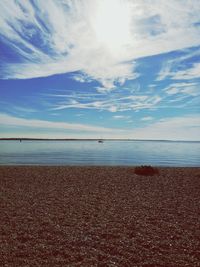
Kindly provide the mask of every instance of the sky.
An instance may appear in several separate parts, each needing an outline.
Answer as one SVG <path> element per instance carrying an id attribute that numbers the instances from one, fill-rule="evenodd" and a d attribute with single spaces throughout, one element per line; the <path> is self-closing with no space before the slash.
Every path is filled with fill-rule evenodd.
<path id="1" fill-rule="evenodd" d="M 188 140 L 200 140 L 200 0 L 59 0 L 0 0 L 0 137 L 67 138 L 110 138 Z"/>

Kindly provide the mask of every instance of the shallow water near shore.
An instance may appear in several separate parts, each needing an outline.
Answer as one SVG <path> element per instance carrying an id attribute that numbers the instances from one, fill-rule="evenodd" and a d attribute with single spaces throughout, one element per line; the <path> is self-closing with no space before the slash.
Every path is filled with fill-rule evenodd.
<path id="1" fill-rule="evenodd" d="M 149 164 L 157 166 L 200 166 L 200 142 L 185 142 L 155 141 L 105 141 L 102 143 L 98 143 L 98 141 L 32 141 L 14 141 L 0 141 L 0 165 L 84 165 L 97 165 L 125 166 L 143 164 Z"/>

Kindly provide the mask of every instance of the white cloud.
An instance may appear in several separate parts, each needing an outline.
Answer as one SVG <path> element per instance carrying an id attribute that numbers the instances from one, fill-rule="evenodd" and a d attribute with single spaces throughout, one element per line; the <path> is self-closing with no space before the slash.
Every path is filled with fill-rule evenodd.
<path id="1" fill-rule="evenodd" d="M 101 93 L 105 94 L 112 91 L 115 87 L 116 86 L 111 86 L 111 88 L 109 87 L 96 87 L 96 91 L 99 93 Z"/>
<path id="2" fill-rule="evenodd" d="M 175 80 L 179 79 L 183 80 L 187 80 L 191 79 L 198 78 L 200 77 L 199 70 L 199 63 L 194 63 L 192 67 L 188 66 L 183 70 L 179 70 L 180 66 L 184 66 L 184 62 L 188 60 L 190 60 L 194 57 L 199 57 L 200 55 L 200 49 L 195 49 L 195 51 L 189 51 L 185 50 L 183 55 L 181 56 L 176 57 L 172 59 L 165 61 L 162 67 L 160 72 L 158 74 L 156 81 L 161 81 L 167 78 L 173 79 Z"/>
<path id="3" fill-rule="evenodd" d="M 124 119 L 122 120 L 127 119 L 128 119 L 131 117 L 127 115 L 116 115 L 114 116 L 113 117 L 113 118 L 118 120 L 119 119 Z"/>
<path id="4" fill-rule="evenodd" d="M 12 105 L 12 111 L 22 113 L 29 113 L 38 112 L 38 110 L 28 107 L 22 106 L 18 106 Z"/>
<path id="5" fill-rule="evenodd" d="M 200 117 L 196 115 L 190 115 L 192 116 L 188 116 L 169 118 L 163 119 L 147 126 L 142 128 L 138 128 L 134 130 L 133 129 L 133 134 L 134 138 L 143 139 L 151 139 L 156 140 L 160 139 L 169 140 L 200 140 Z"/>
<path id="6" fill-rule="evenodd" d="M 197 96 L 200 95 L 200 93 L 199 86 L 190 86 L 192 87 L 187 87 L 182 90 L 182 93 L 193 96 Z"/>
<path id="7" fill-rule="evenodd" d="M 196 63 L 190 68 L 188 68 L 184 70 L 178 71 L 174 73 L 171 74 L 172 79 L 177 80 L 188 80 L 198 78 L 200 78 L 200 63 Z"/>
<path id="8" fill-rule="evenodd" d="M 168 95 L 172 95 L 176 94 L 180 92 L 179 88 L 173 87 L 171 87 L 167 89 L 166 92 Z"/>
<path id="9" fill-rule="evenodd" d="M 0 121 L 2 126 L 7 126 L 28 127 L 33 128 L 48 129 L 69 130 L 76 131 L 104 133 L 111 133 L 115 131 L 121 133 L 119 132 L 123 132 L 123 130 L 117 129 L 108 128 L 89 125 L 72 123 L 62 122 L 57 122 L 41 120 L 21 118 L 12 116 L 5 114 L 0 114 Z"/>
<path id="10" fill-rule="evenodd" d="M 153 117 L 149 116 L 145 116 L 147 117 L 144 117 L 140 120 L 145 121 L 149 121 L 153 120 Z"/>
<path id="11" fill-rule="evenodd" d="M 179 94 L 191 96 L 195 97 L 199 95 L 200 95 L 200 92 L 198 83 L 181 83 L 177 82 L 172 84 L 163 90 L 169 95 L 175 95 Z"/>
<path id="12" fill-rule="evenodd" d="M 112 89 L 116 82 L 123 84 L 126 79 L 132 79 L 137 77 L 134 61 L 138 58 L 199 45 L 200 41 L 200 28 L 194 25 L 200 20 L 200 9 L 199 0 L 167 0 L 155 0 L 151 1 L 141 0 L 132 1 L 128 0 L 81 0 L 43 1 L 31 2 L 23 0 L 19 1 L 0 0 L 0 29 L 2 38 L 21 58 L 21 63 L 4 63 L 1 67 L 1 78 L 7 79 L 14 78 L 19 78 L 23 79 L 77 71 L 81 71 L 91 78 L 100 81 L 104 88 Z M 198 68 L 189 74 L 196 75 Z M 182 72 L 181 76 L 186 77 Z"/>
<path id="13" fill-rule="evenodd" d="M 71 77 L 76 81 L 81 82 L 79 83 L 90 82 L 92 81 L 87 75 L 81 74 L 76 74 Z"/>

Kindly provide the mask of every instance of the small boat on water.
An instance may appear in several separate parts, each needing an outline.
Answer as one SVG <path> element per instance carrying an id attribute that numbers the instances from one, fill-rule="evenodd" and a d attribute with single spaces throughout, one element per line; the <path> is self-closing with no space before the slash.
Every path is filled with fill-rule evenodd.
<path id="1" fill-rule="evenodd" d="M 103 143 L 103 140 L 98 140 L 98 143 Z"/>

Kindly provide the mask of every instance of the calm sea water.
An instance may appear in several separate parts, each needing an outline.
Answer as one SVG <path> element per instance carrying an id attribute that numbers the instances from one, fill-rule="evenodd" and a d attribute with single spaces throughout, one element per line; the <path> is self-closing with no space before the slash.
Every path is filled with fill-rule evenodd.
<path id="1" fill-rule="evenodd" d="M 150 164 L 156 166 L 200 166 L 200 142 L 179 142 L 157 141 L 106 141 L 102 143 L 98 143 L 97 141 L 21 141 L 23 142 L 15 141 L 0 141 L 0 165 L 122 165 L 133 165 Z"/>

